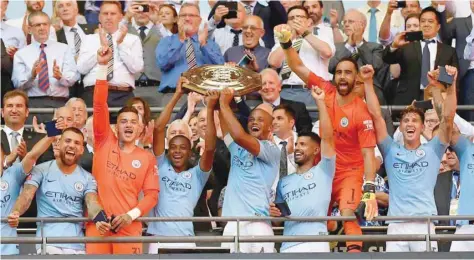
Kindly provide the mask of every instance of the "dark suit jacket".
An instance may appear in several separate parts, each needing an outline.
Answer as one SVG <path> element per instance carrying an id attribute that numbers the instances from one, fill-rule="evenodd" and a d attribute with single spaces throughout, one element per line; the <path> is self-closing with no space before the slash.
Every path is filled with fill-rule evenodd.
<path id="1" fill-rule="evenodd" d="M 437 209 L 438 215 L 449 215 L 451 197 L 452 187 L 452 181 L 453 171 L 450 171 L 438 174 L 437 180 L 434 191 L 435 202 Z M 451 241 L 438 241 L 438 247 L 440 252 L 449 252 L 451 244 Z M 439 226 L 450 226 L 450 220 L 439 220 L 438 223 Z M 452 232 L 444 232 L 440 231 L 436 234 L 452 234 Z"/>
<path id="2" fill-rule="evenodd" d="M 1 87 L 2 99 L 3 101 L 3 97 L 7 91 L 9 91 L 13 89 L 13 85 L 11 79 L 13 64 L 12 60 L 8 54 L 7 54 L 5 46 L 3 40 L 1 40 Z"/>
<path id="3" fill-rule="evenodd" d="M 83 92 L 84 88 L 82 80 L 75 82 L 75 84 L 69 89 L 70 91 L 70 97 L 82 97 Z M 86 35 L 93 34 L 96 29 L 97 29 L 97 25 L 85 24 L 78 24 L 84 32 Z M 61 43 L 68 44 L 66 36 L 63 28 L 59 29 L 61 30 L 56 31 L 57 41 Z M 81 77 L 82 79 L 82 74 Z"/>
<path id="4" fill-rule="evenodd" d="M 401 72 L 398 84 L 393 102 L 394 105 L 409 105 L 414 100 L 419 98 L 420 88 L 420 82 L 422 62 L 422 57 L 421 42 L 412 42 L 392 52 L 390 51 L 390 47 L 385 48 L 383 55 L 384 62 L 391 64 L 400 64 Z M 458 67 L 458 60 L 454 48 L 448 45 L 438 42 L 437 45 L 437 54 L 435 60 L 435 67 L 449 65 Z"/>
<path id="5" fill-rule="evenodd" d="M 91 173 L 92 173 L 92 169 L 93 157 L 94 154 L 89 152 L 89 151 L 86 145 L 84 147 L 84 152 L 81 157 L 78 163 L 78 165 L 79 165 L 87 171 Z"/>
<path id="6" fill-rule="evenodd" d="M 27 147 L 27 151 L 31 151 L 34 145 L 42 139 L 44 135 L 25 129 L 23 133 L 23 139 L 25 140 Z M 6 133 L 2 129 L 0 133 L 1 137 L 1 145 L 2 149 L 6 154 L 10 154 L 11 152 L 9 144 Z M 42 156 L 40 156 L 35 165 L 54 159 L 53 151 L 51 146 Z M 23 216 L 26 217 L 37 217 L 37 212 L 36 201 L 34 198 L 29 208 Z M 30 223 L 20 222 L 20 228 L 32 228 L 36 227 L 36 223 Z"/>
<path id="7" fill-rule="evenodd" d="M 270 49 L 275 45 L 273 28 L 278 25 L 287 23 L 287 15 L 286 11 L 280 1 L 268 1 L 268 6 L 264 6 L 257 2 L 254 9 L 253 14 L 260 17 L 264 23 L 265 34 L 262 38 L 265 44 L 265 47 Z M 227 1 L 220 1 L 215 4 L 210 13 L 208 19 L 210 19 L 214 14 L 216 9 L 219 4 Z M 217 28 L 221 28 L 225 26 L 225 24 L 222 20 L 217 26 Z"/>
<path id="8" fill-rule="evenodd" d="M 459 62 L 459 72 L 458 79 L 462 79 L 469 67 L 470 61 L 465 60 L 463 56 L 466 43 L 466 38 L 471 32 L 473 27 L 472 20 L 471 16 L 466 17 L 462 18 L 455 18 L 448 24 L 447 21 L 446 12 L 441 12 L 441 25 L 440 34 L 442 41 L 446 44 L 451 45 L 453 39 L 456 39 L 456 52 Z"/>
<path id="9" fill-rule="evenodd" d="M 381 44 L 369 42 L 364 41 L 362 45 L 358 49 L 358 57 L 357 62 L 360 67 L 368 64 L 372 65 L 375 71 L 374 85 L 376 86 L 375 91 L 381 105 L 387 104 L 385 98 L 383 94 L 383 90 L 384 86 L 382 84 L 384 78 L 385 78 L 387 72 L 388 71 L 384 68 L 389 67 L 382 61 L 383 47 Z M 352 54 L 345 46 L 346 43 L 335 43 L 336 50 L 335 55 L 330 59 L 329 68 L 329 73 L 335 74 L 335 70 L 338 63 L 342 59 L 351 57 Z"/>

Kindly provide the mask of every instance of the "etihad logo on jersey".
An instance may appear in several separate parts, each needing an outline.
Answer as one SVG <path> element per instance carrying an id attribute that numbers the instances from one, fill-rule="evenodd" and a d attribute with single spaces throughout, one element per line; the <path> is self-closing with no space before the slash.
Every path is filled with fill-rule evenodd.
<path id="1" fill-rule="evenodd" d="M 63 192 L 47 191 L 46 190 L 45 195 L 46 197 L 50 198 L 55 202 L 63 202 L 72 204 L 74 203 L 78 203 L 82 204 L 82 197 L 74 196 L 72 196 L 68 194 Z"/>
<path id="2" fill-rule="evenodd" d="M 137 175 L 132 172 L 129 172 L 118 167 L 118 165 L 110 161 L 107 161 L 107 166 L 108 172 L 112 174 L 116 177 L 122 180 L 127 181 L 130 179 L 135 180 Z"/>
<path id="3" fill-rule="evenodd" d="M 297 189 L 292 190 L 288 192 L 284 193 L 283 198 L 286 202 L 292 201 L 292 200 L 300 198 L 309 194 L 311 190 L 315 189 L 317 185 L 315 184 L 317 183 L 310 183 Z"/>
<path id="4" fill-rule="evenodd" d="M 242 161 L 238 156 L 234 156 L 233 159 L 233 164 L 238 167 L 242 169 L 246 170 L 252 167 L 253 166 L 253 162 L 249 160 Z"/>
<path id="5" fill-rule="evenodd" d="M 11 198 L 11 195 L 8 194 L 6 195 L 2 198 L 0 200 L 1 206 L 2 208 L 6 206 L 5 204 L 9 202 Z"/>
<path id="6" fill-rule="evenodd" d="M 184 183 L 174 180 L 172 180 L 166 176 L 164 176 L 163 178 L 162 176 L 162 181 L 171 189 L 175 191 L 179 191 L 183 192 L 187 190 L 191 190 L 192 189 L 192 185 L 188 183 Z"/>
<path id="7" fill-rule="evenodd" d="M 429 166 L 429 163 L 425 161 L 420 161 L 422 162 L 406 163 L 394 163 L 393 166 L 396 169 L 410 169 L 421 168 L 425 168 Z"/>

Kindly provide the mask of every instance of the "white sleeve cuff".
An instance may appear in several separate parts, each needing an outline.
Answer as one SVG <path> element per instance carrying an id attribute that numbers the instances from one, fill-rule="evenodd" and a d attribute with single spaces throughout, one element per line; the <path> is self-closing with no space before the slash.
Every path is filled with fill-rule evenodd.
<path id="1" fill-rule="evenodd" d="M 229 147 L 232 142 L 234 141 L 230 134 L 228 132 L 226 136 L 224 136 L 224 139 L 223 139 L 226 146 Z"/>
<path id="2" fill-rule="evenodd" d="M 129 215 L 131 217 L 132 221 L 136 220 L 137 218 L 141 216 L 141 211 L 139 210 L 141 209 L 135 208 L 133 209 L 128 212 L 127 211 L 127 215 Z"/>
<path id="3" fill-rule="evenodd" d="M 106 80 L 107 78 L 107 65 L 102 65 L 98 64 L 98 69 L 96 74 L 97 80 Z"/>

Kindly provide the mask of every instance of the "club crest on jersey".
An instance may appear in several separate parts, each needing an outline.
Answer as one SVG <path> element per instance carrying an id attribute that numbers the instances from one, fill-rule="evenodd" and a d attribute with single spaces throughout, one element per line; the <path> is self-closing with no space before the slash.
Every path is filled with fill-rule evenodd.
<path id="1" fill-rule="evenodd" d="M 417 149 L 419 150 L 416 150 L 415 155 L 416 153 L 416 156 L 420 157 L 424 157 L 425 155 L 425 151 L 421 149 Z"/>
<path id="2" fill-rule="evenodd" d="M 308 180 L 313 178 L 313 173 L 312 172 L 308 172 L 303 175 L 303 176 L 305 180 Z"/>
<path id="3" fill-rule="evenodd" d="M 191 178 L 191 173 L 189 171 L 184 171 L 186 172 L 183 172 L 182 176 L 184 177 L 182 178 L 189 179 Z"/>
<path id="4" fill-rule="evenodd" d="M 138 160 L 133 160 L 132 163 L 132 167 L 136 169 L 140 168 L 141 166 L 141 162 Z"/>
<path id="5" fill-rule="evenodd" d="M 79 192 L 82 192 L 84 190 L 84 186 L 83 183 L 79 182 L 76 182 L 74 185 L 75 190 Z"/>
<path id="6" fill-rule="evenodd" d="M 8 189 L 9 185 L 7 181 L 2 180 L 0 184 L 0 190 L 2 191 L 6 191 Z"/>
<path id="7" fill-rule="evenodd" d="M 348 126 L 349 122 L 348 118 L 347 117 L 343 117 L 340 122 L 340 125 L 345 128 L 346 127 Z"/>

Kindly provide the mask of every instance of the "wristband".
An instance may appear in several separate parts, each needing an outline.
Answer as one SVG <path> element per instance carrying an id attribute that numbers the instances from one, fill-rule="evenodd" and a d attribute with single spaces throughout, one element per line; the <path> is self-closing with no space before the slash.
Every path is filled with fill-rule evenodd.
<path id="1" fill-rule="evenodd" d="M 140 209 L 136 208 L 133 209 L 128 212 L 127 211 L 127 215 L 129 215 L 131 217 L 132 221 L 136 220 L 141 214 L 141 213 Z"/>
<path id="2" fill-rule="evenodd" d="M 282 49 L 286 49 L 285 50 L 290 48 L 291 46 L 292 48 L 292 42 L 290 39 L 288 42 L 284 43 L 280 43 L 280 47 L 281 45 Z"/>
<path id="3" fill-rule="evenodd" d="M 300 36 L 303 38 L 304 38 L 310 34 L 310 32 L 311 31 L 307 30 Z"/>

